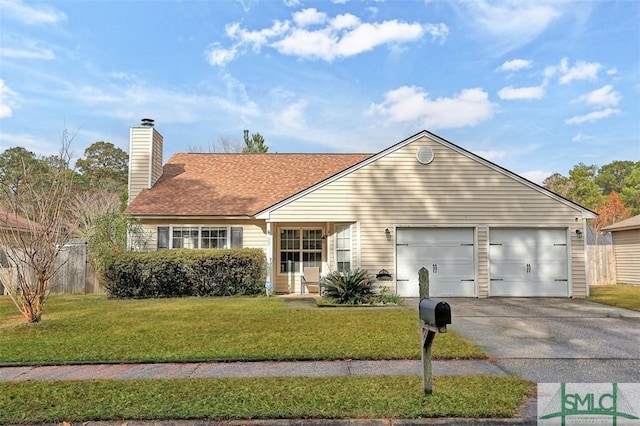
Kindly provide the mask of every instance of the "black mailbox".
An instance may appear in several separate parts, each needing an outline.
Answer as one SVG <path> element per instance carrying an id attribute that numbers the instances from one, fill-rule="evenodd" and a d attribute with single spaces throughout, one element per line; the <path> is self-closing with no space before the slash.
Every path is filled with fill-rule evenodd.
<path id="1" fill-rule="evenodd" d="M 448 303 L 428 298 L 426 299 L 422 299 L 419 304 L 419 314 L 421 320 L 428 324 L 439 328 L 451 323 L 451 311 L 450 306 Z"/>

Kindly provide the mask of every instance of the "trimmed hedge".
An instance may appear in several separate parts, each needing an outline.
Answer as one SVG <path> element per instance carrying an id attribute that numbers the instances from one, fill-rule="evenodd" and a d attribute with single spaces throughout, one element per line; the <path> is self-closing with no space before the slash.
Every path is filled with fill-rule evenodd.
<path id="1" fill-rule="evenodd" d="M 263 250 L 246 248 L 223 250 L 218 249 L 204 250 L 165 250 L 153 252 L 127 252 L 113 255 L 107 262 L 101 276 L 104 286 L 111 298 L 145 298 L 164 297 L 253 295 L 261 293 L 264 287 L 266 258 Z"/>

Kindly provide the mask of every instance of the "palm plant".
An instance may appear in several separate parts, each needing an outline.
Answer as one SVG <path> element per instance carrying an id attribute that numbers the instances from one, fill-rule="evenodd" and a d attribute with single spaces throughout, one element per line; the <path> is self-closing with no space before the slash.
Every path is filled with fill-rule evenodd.
<path id="1" fill-rule="evenodd" d="M 369 303 L 374 294 L 373 289 L 369 282 L 369 278 L 368 271 L 364 269 L 358 269 L 351 271 L 343 272 L 333 271 L 323 278 L 323 296 L 338 304 L 345 304 L 352 305 Z"/>

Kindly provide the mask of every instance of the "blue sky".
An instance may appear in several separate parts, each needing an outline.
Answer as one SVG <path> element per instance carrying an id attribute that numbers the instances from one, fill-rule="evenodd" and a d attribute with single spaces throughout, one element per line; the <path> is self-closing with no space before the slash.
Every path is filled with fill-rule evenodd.
<path id="1" fill-rule="evenodd" d="M 612 1 L 491 1 L 231 0 L 209 1 L 42 1 L 0 0 L 0 151 L 19 145 L 46 156 L 57 152 L 63 127 L 76 134 L 72 147 L 77 157 L 92 143 L 104 139 L 127 151 L 129 129 L 145 117 L 153 118 L 165 142 L 165 162 L 173 152 L 207 150 L 223 138 L 240 144 L 244 128 L 262 134 L 271 152 L 377 152 L 425 129 L 538 183 L 553 172 L 565 174 L 579 162 L 601 166 L 615 160 L 640 160 L 640 2 L 634 0 Z"/>

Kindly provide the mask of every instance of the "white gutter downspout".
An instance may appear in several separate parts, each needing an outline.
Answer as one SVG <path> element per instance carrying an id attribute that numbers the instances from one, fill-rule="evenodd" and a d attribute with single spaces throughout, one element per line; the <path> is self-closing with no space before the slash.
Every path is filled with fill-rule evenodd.
<path id="1" fill-rule="evenodd" d="M 273 249 L 272 244 L 273 240 L 272 233 L 272 226 L 271 222 L 266 222 L 266 247 L 265 251 L 266 255 L 266 277 L 265 288 L 267 296 L 271 294 L 275 293 L 275 285 L 273 279 Z"/>
<path id="2" fill-rule="evenodd" d="M 582 223 L 583 221 L 582 228 L 583 241 L 584 263 L 585 275 L 586 297 L 590 297 L 590 278 L 589 269 L 588 246 L 587 248 L 588 243 L 587 238 L 588 240 L 587 231 L 587 220 L 583 216 Z"/>

